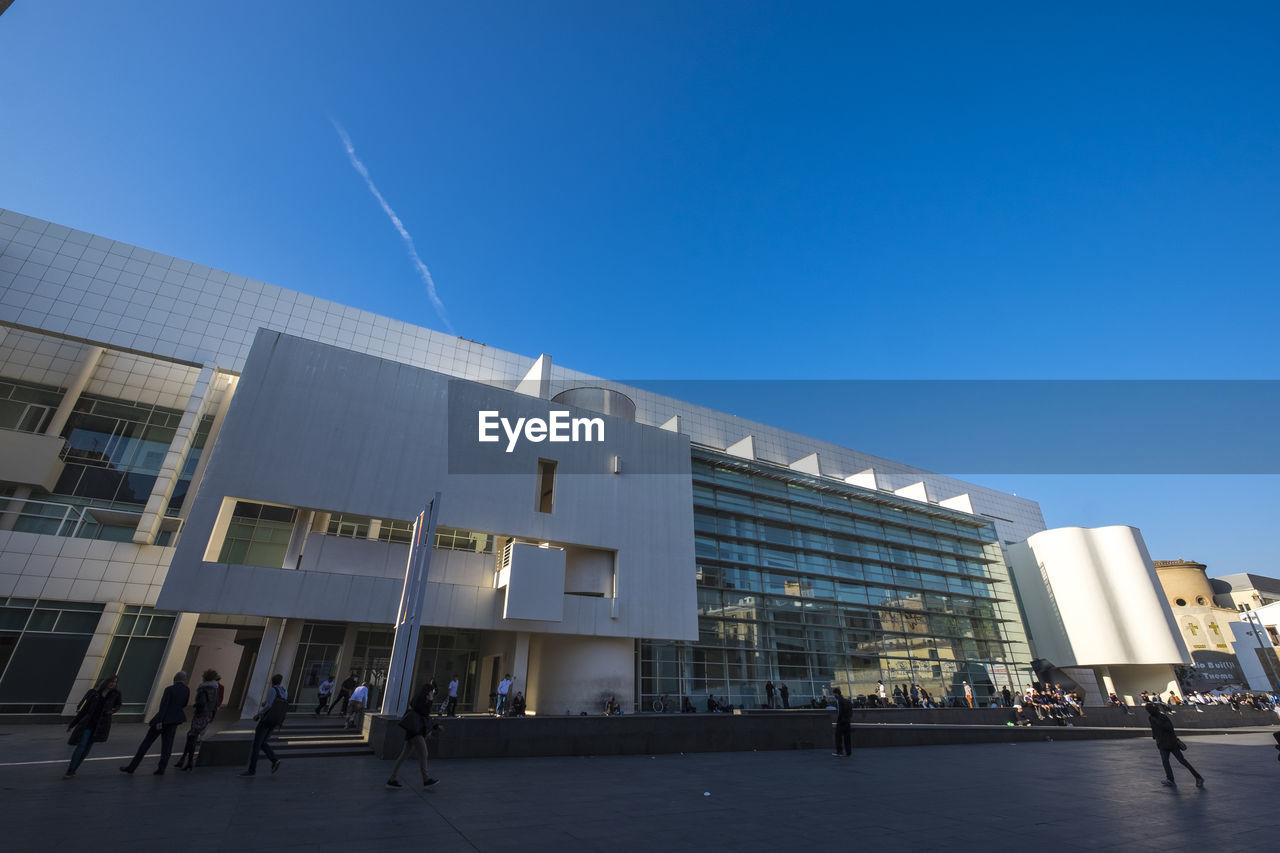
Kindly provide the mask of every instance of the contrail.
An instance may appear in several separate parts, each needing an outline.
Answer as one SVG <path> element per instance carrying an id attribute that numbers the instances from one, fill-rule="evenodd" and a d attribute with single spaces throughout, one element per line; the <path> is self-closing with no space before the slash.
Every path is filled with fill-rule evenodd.
<path id="1" fill-rule="evenodd" d="M 440 319 L 450 334 L 457 334 L 449 319 L 444 305 L 439 297 L 430 271 L 417 253 L 413 240 L 400 219 L 384 198 L 372 180 L 368 171 L 356 154 L 351 140 L 341 125 L 336 120 L 330 119 L 340 137 L 351 163 L 364 180 L 369 190 L 378 202 L 406 245 L 411 259 L 427 289 L 428 295 Z"/>

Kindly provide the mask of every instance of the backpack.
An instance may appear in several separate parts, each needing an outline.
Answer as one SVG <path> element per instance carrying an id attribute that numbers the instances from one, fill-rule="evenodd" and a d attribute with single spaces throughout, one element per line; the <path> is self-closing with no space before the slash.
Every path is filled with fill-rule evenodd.
<path id="1" fill-rule="evenodd" d="M 275 695 L 273 702 L 265 711 L 262 716 L 262 721 L 270 724 L 277 725 L 282 724 L 289 710 L 288 700 L 281 694 L 277 688 L 273 687 L 272 690 Z"/>
<path id="2" fill-rule="evenodd" d="M 195 702 L 195 710 L 197 714 L 202 714 L 209 713 L 216 709 L 217 699 L 217 686 L 202 685 L 197 690 Z"/>

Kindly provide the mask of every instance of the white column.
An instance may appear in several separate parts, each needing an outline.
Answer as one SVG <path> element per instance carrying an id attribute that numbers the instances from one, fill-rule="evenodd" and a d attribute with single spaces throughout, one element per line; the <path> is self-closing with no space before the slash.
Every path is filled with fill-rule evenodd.
<path id="1" fill-rule="evenodd" d="M 269 618 L 265 627 L 256 658 L 245 690 L 240 719 L 251 719 L 257 712 L 269 686 L 269 681 L 286 620 L 277 618 Z"/>
<path id="2" fill-rule="evenodd" d="M 211 451 L 216 441 L 238 384 L 238 377 L 226 374 L 219 374 L 220 382 L 224 385 L 206 442 L 205 448 L 193 474 L 188 493 L 193 496 L 198 490 L 211 455 Z M 185 522 L 195 501 L 186 499 L 178 515 Z"/>
<path id="3" fill-rule="evenodd" d="M 218 372 L 215 366 L 206 366 L 200 372 L 172 440 L 167 451 L 154 485 L 133 537 L 135 544 L 153 544 L 158 533 L 169 502 L 180 476 L 182 467 L 194 441 L 200 421 L 216 393 L 215 382 Z"/>
<path id="4" fill-rule="evenodd" d="M 283 568 L 293 570 L 299 568 L 299 562 L 304 550 L 307 537 L 311 531 L 313 523 L 314 512 L 309 510 L 298 510 L 284 560 Z"/>
<path id="5" fill-rule="evenodd" d="M 521 631 L 516 633 L 516 641 L 514 657 L 511 670 L 513 681 L 509 699 L 514 697 L 515 693 L 521 691 L 526 694 L 526 702 L 528 698 L 528 679 L 530 640 L 530 632 Z"/>
<path id="6" fill-rule="evenodd" d="M 124 606 L 123 602 L 113 601 L 105 604 L 103 611 L 62 712 L 64 716 L 73 716 L 81 699 L 95 684 L 100 675 L 102 662 Z M 110 674 L 102 672 L 102 676 Z"/>
<path id="7" fill-rule="evenodd" d="M 174 627 L 157 672 L 156 678 L 147 702 L 144 719 L 148 719 L 158 711 L 163 689 L 173 682 L 173 676 L 181 669 L 189 649 L 199 617 L 197 613 L 178 613 Z"/>
<path id="8" fill-rule="evenodd" d="M 104 353 L 104 349 L 98 346 L 88 345 L 84 349 L 77 371 L 53 416 L 43 432 L 48 435 L 58 435 L 67 423 L 77 401 L 91 379 Z"/>
<path id="9" fill-rule="evenodd" d="M 288 688 L 290 677 L 298 651 L 304 620 L 300 619 L 287 619 L 282 632 L 271 674 L 281 674 L 284 679 L 284 685 Z M 296 701 L 296 697 L 290 696 L 291 701 Z"/>

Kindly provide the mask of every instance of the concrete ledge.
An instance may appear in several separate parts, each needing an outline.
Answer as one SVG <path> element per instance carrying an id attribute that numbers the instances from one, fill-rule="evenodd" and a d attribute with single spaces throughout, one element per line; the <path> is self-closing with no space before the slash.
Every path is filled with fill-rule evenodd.
<path id="1" fill-rule="evenodd" d="M 518 718 L 471 717 L 438 719 L 446 730 L 428 741 L 433 758 L 533 757 L 538 756 L 654 754 L 831 748 L 834 711 L 806 710 L 752 711 L 730 714 L 677 714 L 625 715 L 615 717 L 545 716 Z M 1007 725 L 1016 719 L 1012 709 L 880 709 L 855 711 L 853 739 L 861 747 L 1016 742 L 1149 737 L 1150 729 L 1145 711 L 1136 708 L 1130 715 L 1117 708 L 1093 708 L 1083 717 L 1038 721 L 1030 727 Z M 1280 717 L 1274 713 L 1214 706 L 1198 712 L 1184 705 L 1172 718 L 1181 733 L 1280 725 Z M 254 730 L 250 726 L 222 731 L 204 740 L 199 764 L 222 765 L 247 764 Z M 375 756 L 394 760 L 405 742 L 397 717 L 368 714 L 364 720 L 364 733 Z M 287 727 L 280 733 L 285 739 L 300 732 Z"/>
<path id="2" fill-rule="evenodd" d="M 649 754 L 829 748 L 832 744 L 834 711 L 805 710 L 718 714 L 623 715 L 615 717 L 545 716 L 517 718 L 470 717 L 442 720 L 445 732 L 429 740 L 432 757 L 442 758 Z M 853 740 L 860 746 L 882 746 L 1011 742 L 1148 737 L 1150 730 L 1145 711 L 1137 710 L 1129 716 L 1119 709 L 1088 709 L 1086 717 L 1069 719 L 1070 725 L 1049 719 L 1029 727 L 1006 725 L 1014 720 L 1014 711 L 1006 709 L 889 709 L 864 711 L 855 716 Z M 1204 713 L 1182 710 L 1172 718 L 1179 730 L 1219 730 L 1280 724 L 1280 717 L 1271 712 L 1235 711 L 1225 707 L 1205 709 Z M 370 744 L 380 758 L 396 758 L 404 742 L 397 718 L 378 716 L 370 721 Z"/>

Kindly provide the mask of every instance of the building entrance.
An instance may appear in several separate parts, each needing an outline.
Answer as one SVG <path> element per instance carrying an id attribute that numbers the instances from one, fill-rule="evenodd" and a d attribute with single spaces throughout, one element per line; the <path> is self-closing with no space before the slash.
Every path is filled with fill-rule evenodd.
<path id="1" fill-rule="evenodd" d="M 347 669 L 356 673 L 357 680 L 367 682 L 369 686 L 369 700 L 366 707 L 376 711 L 381 709 L 391 657 L 394 635 L 394 631 L 386 628 L 376 630 L 362 630 L 358 631 L 351 664 Z"/>
<path id="2" fill-rule="evenodd" d="M 345 626 L 340 624 L 306 623 L 303 627 L 287 688 L 294 709 L 313 710 L 318 702 L 318 687 L 326 676 L 337 676 L 337 665 L 345 634 Z"/>
<path id="3" fill-rule="evenodd" d="M 456 675 L 459 681 L 457 712 L 476 710 L 476 691 L 479 631 L 453 631 L 421 632 L 413 690 L 434 678 L 438 689 L 434 712 L 443 713 L 447 701 L 449 681 Z"/>

